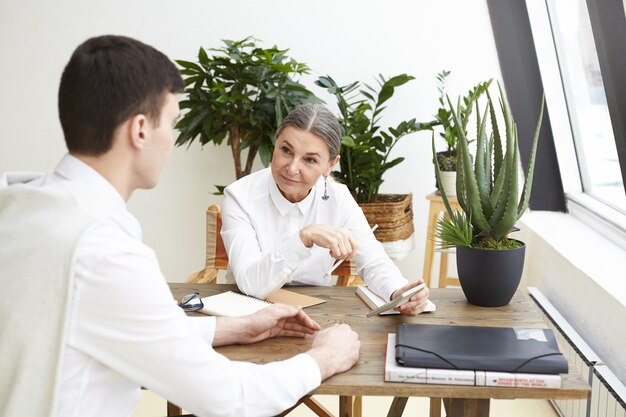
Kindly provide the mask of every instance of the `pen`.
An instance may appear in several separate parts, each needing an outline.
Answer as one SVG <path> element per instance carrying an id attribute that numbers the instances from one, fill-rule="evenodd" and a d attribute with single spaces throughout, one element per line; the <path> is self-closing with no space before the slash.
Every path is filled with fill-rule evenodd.
<path id="1" fill-rule="evenodd" d="M 335 262 L 330 270 L 325 273 L 324 278 L 331 275 L 331 273 L 345 260 L 345 256 L 344 258 L 339 259 Z M 375 224 L 371 229 L 372 233 L 373 232 L 378 228 L 378 224 Z"/>

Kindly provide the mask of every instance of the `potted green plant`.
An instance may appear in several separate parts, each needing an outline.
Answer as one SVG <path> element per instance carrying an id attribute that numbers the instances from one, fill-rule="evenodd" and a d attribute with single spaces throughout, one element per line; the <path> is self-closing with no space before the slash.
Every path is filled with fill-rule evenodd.
<path id="1" fill-rule="evenodd" d="M 186 98 L 180 102 L 180 108 L 188 110 L 175 127 L 181 132 L 175 145 L 189 145 L 198 139 L 203 146 L 210 142 L 219 145 L 226 139 L 231 148 L 237 179 L 249 174 L 257 153 L 266 167 L 270 162 L 274 146 L 274 134 L 283 117 L 293 108 L 305 102 L 319 102 L 315 95 L 296 80 L 309 72 L 308 66 L 289 57 L 286 51 L 275 46 L 265 49 L 257 46 L 254 38 L 248 37 L 239 41 L 224 40 L 224 46 L 216 49 L 199 49 L 197 63 L 177 59 L 186 85 Z M 214 51 L 215 55 L 209 56 L 207 51 Z M 219 191 L 224 187 L 217 186 Z"/>
<path id="2" fill-rule="evenodd" d="M 451 108 L 445 100 L 449 79 L 451 72 L 443 70 L 436 76 L 437 82 L 437 87 L 439 94 L 439 107 L 435 116 L 437 124 L 441 126 L 440 136 L 444 141 L 446 145 L 446 149 L 436 153 L 436 160 L 441 172 L 441 183 L 438 179 L 436 185 L 439 190 L 443 186 L 448 196 L 454 196 L 456 193 L 457 148 L 458 140 L 458 129 L 460 127 L 467 138 L 467 126 L 473 110 L 473 104 L 488 88 L 492 80 L 482 82 L 473 87 L 466 95 L 461 98 L 458 109 L 459 119 L 460 123 L 458 128 L 453 117 Z"/>
<path id="3" fill-rule="evenodd" d="M 340 86 L 329 76 L 320 76 L 315 83 L 324 88 L 336 98 L 339 111 L 338 119 L 343 128 L 342 146 L 340 153 L 340 170 L 333 173 L 335 178 L 346 185 L 363 209 L 370 224 L 379 224 L 376 235 L 381 242 L 398 241 L 407 239 L 413 234 L 412 199 L 410 194 L 379 194 L 380 187 L 384 181 L 383 177 L 386 172 L 403 161 L 404 157 L 391 158 L 391 152 L 400 139 L 410 134 L 424 130 L 432 130 L 435 122 L 420 123 L 413 119 L 400 122 L 397 126 L 384 128 L 381 125 L 382 113 L 386 107 L 386 103 L 394 94 L 396 88 L 405 84 L 415 78 L 406 74 L 401 74 L 387 79 L 381 75 L 377 78 L 378 88 L 356 82 Z"/>
<path id="4" fill-rule="evenodd" d="M 537 145 L 543 114 L 544 104 L 543 100 L 532 144 L 530 157 L 525 178 L 523 172 L 519 178 L 519 157 L 517 129 L 500 85 L 500 104 L 494 107 L 492 98 L 487 90 L 487 105 L 483 114 L 477 109 L 477 136 L 474 162 L 470 157 L 469 142 L 462 127 L 459 102 L 455 108 L 447 97 L 458 132 L 457 157 L 457 180 L 456 184 L 457 198 L 462 211 L 458 212 L 451 209 L 446 191 L 440 191 L 450 219 L 441 219 L 437 225 L 436 234 L 440 239 L 442 248 L 455 247 L 460 284 L 469 303 L 484 306 L 499 306 L 508 304 L 519 285 L 525 254 L 525 243 L 508 237 L 517 221 L 527 209 L 531 191 Z M 498 126 L 495 107 L 500 110 L 504 126 L 503 132 Z M 436 178 L 441 179 L 440 165 L 435 164 Z M 491 134 L 487 133 L 487 120 L 491 124 Z M 436 153 L 433 134 L 432 151 L 434 157 Z M 523 179 L 523 186 L 520 194 L 519 183 Z"/>

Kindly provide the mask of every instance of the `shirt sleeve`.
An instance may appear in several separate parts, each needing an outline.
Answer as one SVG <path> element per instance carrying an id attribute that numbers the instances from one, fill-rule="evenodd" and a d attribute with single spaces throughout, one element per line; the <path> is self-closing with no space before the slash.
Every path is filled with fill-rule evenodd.
<path id="1" fill-rule="evenodd" d="M 189 317 L 190 324 L 194 327 L 196 331 L 206 343 L 212 344 L 214 339 L 216 323 L 216 317 L 206 316 L 208 317 Z"/>
<path id="2" fill-rule="evenodd" d="M 407 284 L 408 280 L 404 277 L 399 269 L 388 256 L 382 245 L 375 237 L 362 210 L 354 200 L 350 197 L 345 199 L 345 208 L 343 212 L 348 213 L 344 227 L 350 230 L 359 246 L 354 259 L 357 267 L 357 271 L 371 290 L 386 300 L 390 300 L 392 293 Z"/>
<path id="3" fill-rule="evenodd" d="M 75 302 L 76 319 L 68 339 L 68 343 L 124 377 L 154 391 L 197 415 L 218 416 L 277 415 L 320 384 L 321 376 L 316 362 L 308 354 L 300 354 L 287 360 L 261 365 L 232 361 L 214 351 L 208 342 L 213 339 L 216 319 L 187 317 L 177 305 L 161 273 L 154 253 L 144 245 L 113 226 L 102 226 L 93 231 L 83 242 L 77 252 Z"/>
<path id="4" fill-rule="evenodd" d="M 291 282 L 293 271 L 301 265 L 302 261 L 310 257 L 310 250 L 303 245 L 298 233 L 285 237 L 279 244 L 275 250 L 264 255 L 260 248 L 256 231 L 248 214 L 241 206 L 231 191 L 227 187 L 223 205 L 221 234 L 229 257 L 229 267 L 232 271 L 239 289 L 245 293 L 260 298 L 264 298 L 271 293 L 280 288 L 286 283 Z"/>

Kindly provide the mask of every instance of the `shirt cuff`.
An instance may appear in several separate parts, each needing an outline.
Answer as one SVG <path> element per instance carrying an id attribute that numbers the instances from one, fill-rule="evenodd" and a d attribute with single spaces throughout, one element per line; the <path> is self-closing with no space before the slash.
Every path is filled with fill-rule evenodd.
<path id="1" fill-rule="evenodd" d="M 306 353 L 301 353 L 291 358 L 291 360 L 295 361 L 299 370 L 299 374 L 304 376 L 302 381 L 307 393 L 317 388 L 321 383 L 321 371 L 317 363 L 313 357 Z"/>
<path id="2" fill-rule="evenodd" d="M 292 236 L 282 241 L 279 246 L 279 252 L 282 257 L 290 268 L 295 269 L 304 260 L 311 256 L 311 249 L 306 247 L 300 239 L 299 233 L 297 233 Z"/>
<path id="3" fill-rule="evenodd" d="M 207 316 L 205 317 L 188 317 L 192 326 L 200 336 L 203 340 L 212 345 L 215 334 L 216 321 L 216 317 Z"/>
<path id="4" fill-rule="evenodd" d="M 366 282 L 369 287 L 373 291 L 387 302 L 391 301 L 391 297 L 394 292 L 399 289 L 408 284 L 408 280 L 402 277 L 395 277 L 393 278 L 389 277 L 384 280 L 373 280 L 370 282 Z"/>

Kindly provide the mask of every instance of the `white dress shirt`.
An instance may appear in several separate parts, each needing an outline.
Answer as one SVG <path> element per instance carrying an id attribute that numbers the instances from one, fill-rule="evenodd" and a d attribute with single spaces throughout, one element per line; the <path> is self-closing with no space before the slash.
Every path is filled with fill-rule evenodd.
<path id="1" fill-rule="evenodd" d="M 199 416 L 255 416 L 274 415 L 294 404 L 301 397 L 319 385 L 321 376 L 316 361 L 305 353 L 284 361 L 261 365 L 231 361 L 214 351 L 211 345 L 214 335 L 215 319 L 211 317 L 187 317 L 177 305 L 161 272 L 154 252 L 141 242 L 141 229 L 139 223 L 127 210 L 124 200 L 111 184 L 90 167 L 67 154 L 57 166 L 56 171 L 32 183 L 35 187 L 58 181 L 70 181 L 80 189 L 85 208 L 102 221 L 83 240 L 76 252 L 75 279 L 67 341 L 63 355 L 56 416 L 96 416 L 129 417 L 138 399 L 141 385 L 148 388 Z"/>
<path id="2" fill-rule="evenodd" d="M 323 277 L 335 261 L 330 255 L 328 249 L 318 247 L 306 248 L 299 237 L 300 230 L 310 224 L 323 224 L 349 229 L 359 247 L 353 260 L 356 264 L 358 273 L 373 291 L 388 301 L 393 292 L 408 283 L 396 266 L 386 254 L 381 243 L 376 240 L 362 211 L 345 185 L 329 180 L 327 184 L 329 199 L 323 201 L 324 183 L 322 176 L 305 199 L 297 203 L 291 203 L 282 195 L 271 175 L 271 168 L 266 168 L 243 178 L 226 187 L 222 213 L 222 227 L 221 232 L 229 259 L 229 267 L 239 288 L 245 293 L 262 298 L 286 284 L 297 283 L 312 285 L 330 285 L 330 277 Z"/>

